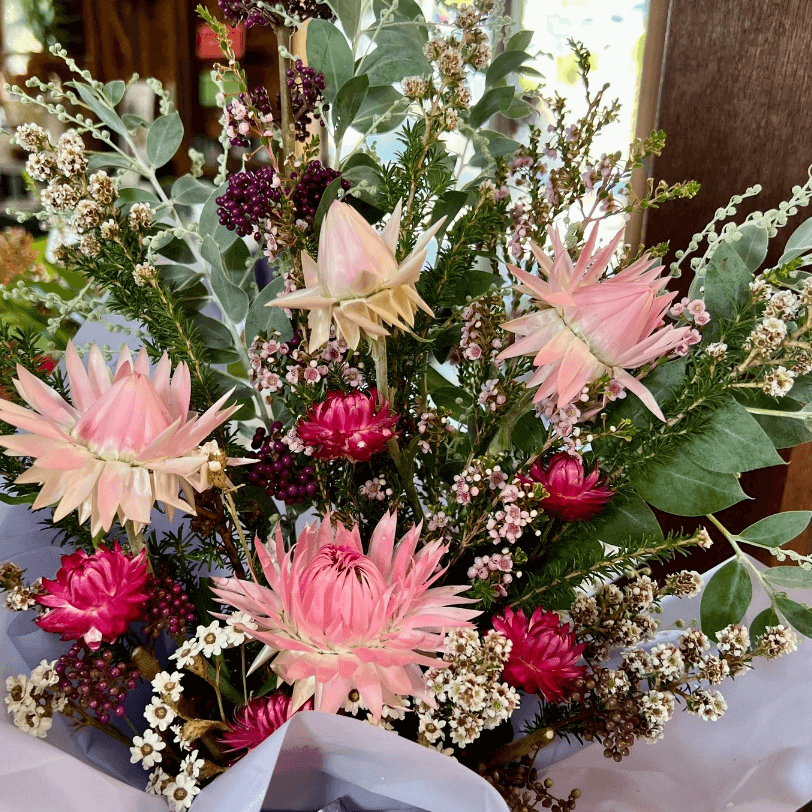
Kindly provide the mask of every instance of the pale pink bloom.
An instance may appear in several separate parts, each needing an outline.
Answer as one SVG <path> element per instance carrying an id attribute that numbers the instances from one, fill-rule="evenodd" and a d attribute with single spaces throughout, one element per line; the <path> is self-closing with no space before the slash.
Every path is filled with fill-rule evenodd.
<path id="1" fill-rule="evenodd" d="M 458 596 L 467 586 L 430 587 L 445 571 L 438 566 L 448 547 L 435 540 L 417 549 L 421 526 L 412 526 L 396 546 L 396 513 L 386 513 L 373 532 L 367 555 L 363 549 L 357 524 L 349 531 L 339 523 L 334 530 L 328 514 L 320 523 L 306 526 L 291 551 L 286 551 L 280 529 L 275 536 L 275 557 L 257 540 L 256 547 L 268 587 L 234 578 L 214 578 L 216 596 L 224 603 L 249 614 L 259 627 L 255 630 L 236 624 L 249 636 L 266 644 L 254 667 L 275 655 L 273 670 L 283 680 L 294 685 L 294 709 L 313 695 L 315 710 L 336 713 L 354 688 L 377 719 L 381 716 L 382 706 L 400 707 L 399 696 L 413 695 L 430 703 L 420 666 L 436 666 L 437 660 L 428 653 L 443 651 L 446 631 L 467 626 L 478 611 L 460 606 L 475 602 Z"/>
<path id="2" fill-rule="evenodd" d="M 321 227 L 317 263 L 304 251 L 302 255 L 305 288 L 269 301 L 269 306 L 309 310 L 308 323 L 310 329 L 309 350 L 313 353 L 330 339 L 331 322 L 335 320 L 337 336 L 343 337 L 349 347 L 357 349 L 362 332 L 374 340 L 390 334 L 384 325 L 405 329 L 413 326 L 418 307 L 433 317 L 433 312 L 417 293 L 415 286 L 427 255 L 427 245 L 442 224 L 441 219 L 422 235 L 411 254 L 399 265 L 396 256 L 401 218 L 400 201 L 382 233 L 378 234 L 356 210 L 348 204 L 335 201 L 330 207 Z"/>
<path id="3" fill-rule="evenodd" d="M 209 434 L 239 408 L 238 404 L 222 410 L 230 391 L 200 416 L 189 415 L 191 384 L 187 364 L 179 364 L 170 380 L 171 364 L 165 353 L 150 376 L 150 364 L 144 348 L 134 362 L 126 345 L 122 346 L 114 376 L 110 371 L 98 346 L 92 345 L 86 370 L 73 345 L 69 341 L 65 359 L 73 404 L 19 365 L 14 385 L 31 410 L 0 399 L 0 420 L 30 433 L 0 437 L 0 444 L 12 455 L 34 458 L 34 464 L 17 479 L 17 483 L 40 483 L 43 487 L 32 506 L 34 510 L 55 504 L 54 522 L 78 509 L 80 523 L 90 518 L 92 534 L 109 530 L 117 514 L 121 523 L 129 519 L 139 527 L 150 522 L 153 502 L 162 502 L 171 518 L 174 509 L 194 513 L 194 492 L 206 489 L 208 456 L 195 451 Z M 178 497 L 181 489 L 188 503 Z"/>
<path id="4" fill-rule="evenodd" d="M 596 252 L 597 226 L 592 229 L 577 263 L 573 263 L 557 232 L 550 232 L 556 258 L 552 261 L 536 245 L 531 246 L 543 277 L 538 277 L 510 265 L 510 271 L 521 281 L 516 290 L 535 298 L 540 308 L 501 326 L 519 337 L 499 355 L 501 359 L 525 355 L 534 356 L 535 371 L 528 382 L 528 388 L 539 387 L 533 399 L 537 402 L 555 396 L 560 407 L 570 402 L 589 384 L 607 373 L 639 397 L 656 416 L 663 419 L 662 412 L 648 389 L 626 370 L 637 368 L 673 351 L 678 344 L 687 339 L 691 328 L 670 325 L 656 330 L 676 293 L 661 293 L 668 280 L 660 275 L 664 268 L 645 256 L 615 275 L 601 279 L 623 234 L 619 232 L 608 246 Z"/>

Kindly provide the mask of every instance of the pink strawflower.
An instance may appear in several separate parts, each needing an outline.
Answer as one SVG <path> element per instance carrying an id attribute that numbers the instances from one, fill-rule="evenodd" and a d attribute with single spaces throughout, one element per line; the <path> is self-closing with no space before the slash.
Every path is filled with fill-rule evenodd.
<path id="1" fill-rule="evenodd" d="M 521 609 L 516 612 L 506 606 L 503 617 L 493 617 L 493 628 L 513 642 L 511 653 L 502 675 L 507 683 L 532 694 L 538 692 L 548 702 L 561 701 L 565 696 L 565 692 L 584 672 L 584 667 L 577 664 L 585 647 L 585 644 L 576 644 L 575 633 L 571 631 L 568 624 L 560 625 L 560 617 L 552 611 L 545 612 L 539 607 L 533 613 L 529 621 Z"/>
<path id="2" fill-rule="evenodd" d="M 335 201 L 330 206 L 322 224 L 316 262 L 304 251 L 301 255 L 305 287 L 267 302 L 268 306 L 308 310 L 309 349 L 312 354 L 330 340 L 331 322 L 335 323 L 337 333 L 353 350 L 358 347 L 362 333 L 373 340 L 390 334 L 385 325 L 406 330 L 413 326 L 415 314 L 420 308 L 432 317 L 434 313 L 418 294 L 415 286 L 426 258 L 428 243 L 444 222 L 444 217 L 420 237 L 410 255 L 398 263 L 396 254 L 401 222 L 401 203 L 398 204 L 380 235 L 350 204 Z"/>
<path id="3" fill-rule="evenodd" d="M 437 666 L 437 659 L 427 654 L 443 650 L 446 631 L 472 625 L 468 622 L 479 613 L 460 606 L 475 602 L 458 596 L 467 586 L 430 587 L 445 571 L 438 566 L 448 547 L 437 540 L 417 549 L 421 526 L 412 526 L 396 546 L 396 513 L 386 513 L 373 532 L 367 555 L 363 549 L 357 524 L 349 531 L 339 523 L 334 530 L 329 514 L 318 524 L 306 526 L 291 551 L 286 552 L 281 530 L 277 529 L 274 551 L 257 541 L 256 547 L 268 587 L 235 578 L 214 578 L 214 593 L 224 603 L 248 614 L 258 626 L 256 630 L 237 624 L 247 635 L 267 644 L 253 668 L 275 655 L 273 669 L 282 680 L 294 685 L 294 708 L 313 696 L 315 709 L 334 714 L 344 703 L 350 691 L 356 688 L 373 715 L 380 718 L 383 704 L 400 708 L 399 696 L 412 695 L 431 703 L 419 666 Z"/>
<path id="4" fill-rule="evenodd" d="M 368 461 L 372 455 L 383 450 L 388 440 L 393 437 L 393 429 L 398 419 L 386 402 L 376 409 L 377 392 L 373 390 L 367 394 L 356 391 L 346 394 L 340 391 L 329 392 L 325 401 L 312 407 L 305 418 L 296 425 L 298 437 L 307 445 L 318 448 L 314 456 L 325 459 L 346 458 L 356 461 Z"/>
<path id="5" fill-rule="evenodd" d="M 541 483 L 549 494 L 541 503 L 543 510 L 549 515 L 568 521 L 575 521 L 587 519 L 601 511 L 614 495 L 614 491 L 604 486 L 600 478 L 600 473 L 597 467 L 587 476 L 581 459 L 564 452 L 553 455 L 545 470 L 540 460 L 536 460 L 528 471 L 530 478 L 519 475 L 521 481 L 528 484 L 535 482 Z"/>
<path id="6" fill-rule="evenodd" d="M 139 527 L 150 522 L 153 503 L 162 501 L 171 519 L 174 508 L 193 513 L 194 492 L 207 488 L 205 467 L 209 457 L 194 452 L 203 440 L 238 409 L 238 405 L 220 410 L 231 393 L 225 395 L 200 416 L 189 415 L 191 384 L 187 364 L 179 364 L 170 380 L 171 364 L 164 353 L 151 375 L 148 357 L 143 347 L 134 362 L 127 346 L 122 346 L 114 376 L 96 345 L 92 345 L 86 370 L 73 345 L 69 341 L 65 359 L 73 404 L 19 365 L 14 385 L 31 410 L 0 399 L 0 420 L 30 433 L 0 437 L 0 443 L 13 455 L 34 458 L 34 464 L 17 479 L 18 483 L 37 483 L 44 485 L 31 509 L 57 504 L 53 517 L 55 522 L 78 508 L 80 523 L 90 518 L 92 535 L 109 530 L 117 513 L 121 523 L 129 519 Z M 178 498 L 181 488 L 189 504 Z"/>
<path id="7" fill-rule="evenodd" d="M 49 632 L 61 634 L 63 640 L 83 640 L 92 649 L 97 649 L 102 641 L 110 643 L 127 630 L 130 624 L 141 616 L 148 597 L 145 588 L 148 575 L 148 565 L 144 549 L 135 557 L 124 554 L 117 543 L 110 550 L 103 545 L 90 557 L 83 550 L 61 558 L 61 567 L 54 580 L 42 579 L 42 585 L 46 593 L 36 599 L 50 610 L 36 621 L 37 625 Z"/>
<path id="8" fill-rule="evenodd" d="M 570 402 L 589 384 L 607 374 L 638 396 L 657 417 L 664 419 L 661 410 L 647 388 L 627 370 L 637 368 L 673 351 L 688 335 L 690 327 L 660 326 L 676 293 L 661 293 L 668 280 L 654 260 L 644 256 L 614 276 L 602 278 L 622 236 L 622 231 L 603 249 L 594 253 L 598 232 L 597 225 L 592 230 L 577 263 L 573 263 L 557 231 L 550 232 L 556 259 L 550 260 L 535 244 L 531 247 L 546 280 L 509 265 L 510 271 L 523 283 L 515 289 L 536 299 L 539 309 L 502 325 L 504 329 L 516 334 L 519 338 L 497 357 L 503 359 L 526 355 L 534 356 L 535 372 L 528 381 L 528 388 L 537 387 L 535 403 L 555 396 L 560 408 Z"/>
<path id="9" fill-rule="evenodd" d="M 291 696 L 278 692 L 266 697 L 255 698 L 236 710 L 228 731 L 222 734 L 220 741 L 227 746 L 232 753 L 244 750 L 251 750 L 260 744 L 291 718 L 293 714 Z M 298 710 L 308 710 L 312 708 L 312 703 L 308 702 Z"/>

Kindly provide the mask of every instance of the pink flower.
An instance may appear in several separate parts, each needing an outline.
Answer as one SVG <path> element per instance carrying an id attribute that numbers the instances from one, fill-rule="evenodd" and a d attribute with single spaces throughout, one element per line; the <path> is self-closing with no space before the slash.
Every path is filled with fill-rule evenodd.
<path id="1" fill-rule="evenodd" d="M 338 337 L 342 337 L 353 350 L 358 347 L 362 331 L 373 340 L 390 334 L 384 325 L 406 329 L 413 326 L 416 310 L 421 309 L 433 317 L 433 312 L 417 293 L 415 286 L 427 255 L 427 245 L 442 224 L 443 218 L 422 235 L 411 254 L 398 264 L 396 256 L 401 220 L 401 202 L 397 205 L 382 233 L 378 234 L 350 204 L 334 201 L 330 207 L 321 227 L 317 263 L 305 251 L 301 254 L 306 287 L 268 302 L 268 306 L 309 310 L 308 324 L 310 329 L 309 349 L 311 354 L 330 340 L 331 321 L 335 321 Z"/>
<path id="2" fill-rule="evenodd" d="M 61 558 L 61 567 L 54 580 L 42 579 L 42 584 L 47 594 L 38 598 L 39 603 L 51 609 L 34 622 L 46 631 L 61 634 L 63 640 L 83 640 L 92 649 L 97 649 L 102 641 L 111 643 L 129 627 L 130 623 L 140 617 L 148 597 L 145 588 L 148 575 L 148 566 L 144 549 L 134 558 L 122 552 L 117 543 L 111 551 L 102 545 L 91 557 L 82 550 Z"/>
<path id="3" fill-rule="evenodd" d="M 44 485 L 31 509 L 57 504 L 53 517 L 55 522 L 78 508 L 80 523 L 90 517 L 92 534 L 109 529 L 117 513 L 120 521 L 130 520 L 139 526 L 150 522 L 153 502 L 162 502 L 171 518 L 174 508 L 193 513 L 194 491 L 206 489 L 203 469 L 208 459 L 195 451 L 202 441 L 237 409 L 238 405 L 219 411 L 231 393 L 225 395 L 200 416 L 189 416 L 190 376 L 185 362 L 178 365 L 170 381 L 171 364 L 165 353 L 151 374 L 146 349 L 142 349 L 134 363 L 126 344 L 121 349 L 114 377 L 96 344 L 92 345 L 86 370 L 70 341 L 65 359 L 73 404 L 18 365 L 14 385 L 31 410 L 0 399 L 0 420 L 30 433 L 0 437 L 0 443 L 13 455 L 34 458 L 34 464 L 15 481 Z M 181 488 L 189 504 L 178 497 Z"/>
<path id="4" fill-rule="evenodd" d="M 290 719 L 294 713 L 291 709 L 292 699 L 283 693 L 279 692 L 266 697 L 255 698 L 235 711 L 233 720 L 229 725 L 229 730 L 221 736 L 220 741 L 229 747 L 229 752 L 233 753 L 242 750 L 251 750 L 260 744 Z M 307 702 L 300 710 L 308 710 L 312 708 L 312 702 Z"/>
<path id="5" fill-rule="evenodd" d="M 319 448 L 314 456 L 327 459 L 346 458 L 356 461 L 368 461 L 372 455 L 383 450 L 387 442 L 393 435 L 393 429 L 398 419 L 386 402 L 376 410 L 377 391 L 373 390 L 368 394 L 355 391 L 348 394 L 337 391 L 329 392 L 325 401 L 312 407 L 305 418 L 296 425 L 297 435 L 305 444 Z"/>
<path id="6" fill-rule="evenodd" d="M 567 453 L 559 453 L 552 457 L 546 469 L 543 468 L 540 460 L 536 460 L 529 470 L 530 478 L 519 475 L 519 479 L 525 484 L 541 483 L 549 494 L 542 502 L 541 506 L 547 514 L 568 521 L 575 521 L 587 519 L 601 511 L 614 495 L 614 491 L 603 486 L 599 480 L 600 474 L 597 468 L 586 477 L 582 460 Z"/>
<path id="7" fill-rule="evenodd" d="M 522 283 L 517 290 L 536 299 L 540 308 L 501 326 L 520 337 L 499 355 L 502 359 L 531 354 L 536 371 L 528 381 L 528 388 L 539 387 L 533 399 L 537 402 L 556 395 L 559 407 L 573 400 L 584 387 L 608 373 L 639 397 L 656 416 L 664 420 L 662 412 L 648 389 L 626 370 L 637 368 L 671 352 L 687 335 L 690 328 L 670 325 L 656 330 L 676 293 L 660 294 L 668 279 L 661 276 L 663 268 L 645 256 L 615 275 L 607 278 L 602 277 L 622 236 L 622 231 L 603 249 L 593 254 L 598 233 L 595 225 L 578 260 L 574 265 L 557 232 L 550 232 L 556 259 L 551 261 L 535 244 L 532 249 L 546 280 L 509 265 L 510 270 Z"/>
<path id="8" fill-rule="evenodd" d="M 494 617 L 492 622 L 495 630 L 505 635 L 513 644 L 509 659 L 504 668 L 503 677 L 507 683 L 528 693 L 540 693 L 547 702 L 554 702 L 562 700 L 571 683 L 583 675 L 584 667 L 576 665 L 586 645 L 576 644 L 575 633 L 570 631 L 568 624 L 561 626 L 559 616 L 553 612 L 545 612 L 539 607 L 533 613 L 529 622 L 522 609 L 515 612 L 506 606 L 503 617 Z"/>
<path id="9" fill-rule="evenodd" d="M 248 614 L 259 627 L 255 630 L 236 624 L 249 636 L 267 644 L 253 667 L 276 655 L 272 668 L 281 679 L 294 685 L 294 708 L 313 695 L 315 709 L 334 714 L 344 703 L 349 692 L 355 687 L 375 717 L 380 717 L 383 704 L 399 708 L 399 696 L 412 695 L 430 702 L 419 665 L 436 666 L 438 661 L 427 653 L 442 651 L 447 630 L 470 626 L 469 620 L 479 612 L 459 606 L 475 602 L 458 596 L 467 586 L 430 587 L 445 571 L 438 566 L 448 547 L 435 540 L 416 550 L 421 526 L 412 526 L 396 546 L 396 513 L 386 513 L 373 532 L 367 555 L 363 549 L 357 524 L 349 531 L 339 523 L 334 530 L 328 514 L 319 524 L 306 526 L 291 551 L 286 552 L 281 530 L 277 530 L 273 552 L 257 541 L 256 547 L 268 587 L 235 578 L 214 578 L 214 593 L 224 603 Z"/>

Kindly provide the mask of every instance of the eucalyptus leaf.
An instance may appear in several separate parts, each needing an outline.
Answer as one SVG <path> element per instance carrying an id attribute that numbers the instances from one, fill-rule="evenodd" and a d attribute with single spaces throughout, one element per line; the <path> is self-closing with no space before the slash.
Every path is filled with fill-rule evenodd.
<path id="1" fill-rule="evenodd" d="M 785 511 L 761 519 L 738 534 L 738 538 L 750 543 L 765 547 L 779 547 L 789 542 L 804 532 L 812 519 L 812 511 Z"/>
<path id="2" fill-rule="evenodd" d="M 104 125 L 121 135 L 127 135 L 126 126 L 118 114 L 107 105 L 97 98 L 91 87 L 81 82 L 71 82 L 82 100 L 95 114 Z"/>
<path id="3" fill-rule="evenodd" d="M 780 594 L 775 596 L 775 602 L 779 610 L 794 629 L 807 638 L 812 638 L 812 610 Z"/>
<path id="4" fill-rule="evenodd" d="M 169 162 L 177 152 L 183 140 L 184 128 L 179 113 L 174 112 L 170 114 L 161 116 L 154 121 L 147 134 L 146 149 L 148 158 L 153 168 L 160 168 Z"/>
<path id="5" fill-rule="evenodd" d="M 533 37 L 533 31 L 525 30 L 520 30 L 512 36 L 505 46 L 506 51 L 516 50 L 517 51 L 525 51 L 531 44 Z"/>
<path id="6" fill-rule="evenodd" d="M 360 72 L 368 77 L 370 87 L 390 86 L 409 76 L 431 75 L 431 65 L 422 53 L 410 50 L 405 52 L 393 45 L 381 45 L 367 56 L 359 67 Z"/>
<path id="7" fill-rule="evenodd" d="M 218 304 L 231 321 L 236 324 L 245 319 L 249 309 L 249 301 L 248 296 L 244 290 L 233 283 L 228 277 L 221 258 L 219 247 L 210 235 L 205 236 L 201 252 L 212 268 L 209 281 Z"/>
<path id="8" fill-rule="evenodd" d="M 139 129 L 149 129 L 150 123 L 139 116 L 132 114 L 123 114 L 121 117 L 124 124 L 129 132 L 133 133 Z"/>
<path id="9" fill-rule="evenodd" d="M 267 303 L 276 299 L 284 287 L 284 280 L 279 276 L 262 289 L 252 304 L 245 322 L 245 336 L 246 344 L 250 344 L 261 332 L 269 336 L 275 331 L 279 333 L 278 340 L 284 342 L 290 340 L 294 334 L 290 321 L 285 314 L 283 308 L 269 307 Z"/>
<path id="10" fill-rule="evenodd" d="M 698 516 L 720 511 L 747 498 L 734 474 L 712 472 L 696 464 L 681 452 L 677 451 L 673 458 L 636 477 L 632 472 L 632 485 L 639 495 L 653 506 L 665 512 L 679 516 Z"/>
<path id="11" fill-rule="evenodd" d="M 779 266 L 785 264 L 811 251 L 812 251 L 812 217 L 802 223 L 792 234 L 787 241 L 784 252 L 778 262 Z"/>
<path id="12" fill-rule="evenodd" d="M 124 81 L 120 80 L 114 80 L 105 84 L 103 90 L 105 96 L 111 104 L 113 106 L 117 105 L 123 97 L 126 89 L 126 85 Z"/>
<path id="13" fill-rule="evenodd" d="M 199 222 L 199 232 L 202 236 L 210 235 L 221 249 L 223 251 L 239 238 L 237 234 L 223 226 L 219 223 L 217 198 L 224 195 L 227 189 L 227 184 L 223 184 L 211 193 L 202 210 Z"/>
<path id="14" fill-rule="evenodd" d="M 397 112 L 390 112 L 395 105 L 405 97 L 391 86 L 369 88 L 362 105 L 353 122 L 353 127 L 360 132 L 365 133 L 369 132 L 380 133 L 389 132 L 401 125 L 406 115 L 405 106 L 401 106 Z M 388 114 L 388 118 L 376 122 L 376 120 Z"/>
<path id="15" fill-rule="evenodd" d="M 812 441 L 812 432 L 805 426 L 805 421 L 797 418 L 753 413 L 754 417 L 777 449 L 789 448 Z M 792 398 L 785 397 L 779 398 L 774 398 L 762 392 L 749 389 L 739 389 L 733 391 L 733 395 L 744 407 L 783 412 L 796 412 L 801 410 L 802 404 Z"/>
<path id="16" fill-rule="evenodd" d="M 331 104 L 338 91 L 353 75 L 354 69 L 352 53 L 345 37 L 337 27 L 328 21 L 320 19 L 312 19 L 308 26 L 306 48 L 308 65 L 324 75 L 326 87 L 324 93 L 324 99 Z"/>
<path id="17" fill-rule="evenodd" d="M 765 260 L 767 254 L 769 238 L 766 229 L 756 224 L 750 223 L 741 227 L 739 231 L 743 237 L 732 244 L 732 247 L 742 260 L 750 272 L 755 272 Z"/>
<path id="18" fill-rule="evenodd" d="M 634 540 L 646 537 L 652 537 L 658 541 L 663 540 L 663 533 L 653 512 L 642 498 L 635 496 L 624 498 L 616 496 L 600 514 L 593 520 L 595 536 L 605 543 L 622 547 L 626 545 L 630 539 Z"/>
<path id="19" fill-rule="evenodd" d="M 524 63 L 532 59 L 531 55 L 522 50 L 505 50 L 495 58 L 489 67 L 486 73 L 486 86 L 491 87 L 511 73 L 519 70 Z"/>
<path id="20" fill-rule="evenodd" d="M 779 624 L 780 622 L 774 610 L 770 607 L 760 612 L 752 621 L 749 628 L 749 632 L 752 648 L 755 649 L 767 626 L 774 626 Z"/>
<path id="21" fill-rule="evenodd" d="M 130 158 L 115 152 L 94 152 L 89 154 L 88 161 L 88 171 L 91 172 L 111 167 L 116 168 L 133 169 L 133 162 Z"/>
<path id="22" fill-rule="evenodd" d="M 480 127 L 495 114 L 508 108 L 513 100 L 515 93 L 514 87 L 495 87 L 486 91 L 474 107 L 470 108 L 468 124 L 475 129 Z"/>
<path id="23" fill-rule="evenodd" d="M 202 340 L 209 349 L 223 350 L 232 348 L 232 336 L 228 329 L 220 322 L 202 314 L 197 314 L 195 318 L 195 322 L 200 332 Z"/>
<path id="24" fill-rule="evenodd" d="M 702 631 L 712 639 L 716 639 L 717 632 L 733 623 L 739 623 L 745 615 L 752 598 L 752 584 L 746 567 L 737 560 L 732 560 L 719 569 L 707 583 L 702 594 L 700 613 Z"/>
<path id="25" fill-rule="evenodd" d="M 188 205 L 205 204 L 211 195 L 213 190 L 212 184 L 201 181 L 188 175 L 184 175 L 175 182 L 172 188 L 171 196 L 179 205 Z"/>
<path id="26" fill-rule="evenodd" d="M 807 589 L 812 588 L 812 571 L 803 568 L 799 566 L 781 566 L 777 567 L 770 567 L 763 571 L 763 577 L 772 585 L 780 588 L 793 589 Z"/>
<path id="27" fill-rule="evenodd" d="M 705 279 L 705 290 L 704 299 L 708 311 L 714 319 L 733 319 L 736 315 L 750 300 L 749 284 L 753 278 L 749 269 L 737 252 L 729 245 L 723 242 L 715 251 L 709 263 Z"/>
<path id="28" fill-rule="evenodd" d="M 742 406 L 731 398 L 714 412 L 706 429 L 692 436 L 681 448 L 688 458 L 707 469 L 724 473 L 737 473 L 777 465 L 784 464 L 769 438 L 752 415 Z"/>
<path id="29" fill-rule="evenodd" d="M 328 4 L 333 10 L 340 21 L 343 29 L 348 39 L 353 40 L 357 33 L 360 21 L 361 7 L 359 0 L 327 0 Z"/>
<path id="30" fill-rule="evenodd" d="M 339 90 L 336 96 L 335 101 L 331 109 L 334 128 L 334 136 L 337 141 L 341 140 L 349 126 L 351 126 L 365 99 L 369 88 L 369 78 L 365 75 L 360 75 L 348 80 Z"/>

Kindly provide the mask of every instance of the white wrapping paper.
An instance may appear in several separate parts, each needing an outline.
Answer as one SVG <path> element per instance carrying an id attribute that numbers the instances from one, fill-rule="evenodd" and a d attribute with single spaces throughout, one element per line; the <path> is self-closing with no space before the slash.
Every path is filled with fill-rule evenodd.
<path id="1" fill-rule="evenodd" d="M 561 796 L 577 785 L 583 793 L 579 808 L 594 812 L 793 812 L 812 798 L 812 643 L 802 639 L 797 653 L 773 662 L 758 661 L 754 671 L 720 686 L 730 708 L 724 717 L 713 724 L 679 711 L 667 725 L 665 739 L 654 745 L 638 744 L 620 766 L 603 758 L 600 746 L 568 747 L 563 742 L 544 750 L 540 760 Z M 309 712 L 298 714 L 260 746 L 199 794 L 193 812 L 311 812 L 342 796 L 350 811 L 378 812 L 420 810 L 431 812 L 505 812 L 506 806 L 496 792 L 478 776 L 448 758 L 354 719 Z M 8 714 L 0 716 L 0 812 L 158 812 L 167 809 L 164 800 L 143 793 L 148 773 L 130 762 L 127 749 L 98 732 L 85 730 L 72 737 L 63 719 L 56 719 L 47 740 L 34 739 L 14 727 Z M 28 570 L 28 577 L 54 576 L 62 553 L 26 506 L 0 506 L 0 560 L 12 559 Z M 27 673 L 43 658 L 54 659 L 67 645 L 32 625 L 30 613 L 16 615 L 2 610 L 0 614 L 0 680 L 11 674 Z M 699 600 L 673 601 L 664 608 L 663 629 L 679 617 L 689 620 L 699 614 Z M 757 600 L 749 616 L 767 605 L 756 588 Z M 812 605 L 812 591 L 798 598 Z M 665 639 L 678 633 L 664 631 Z"/>

